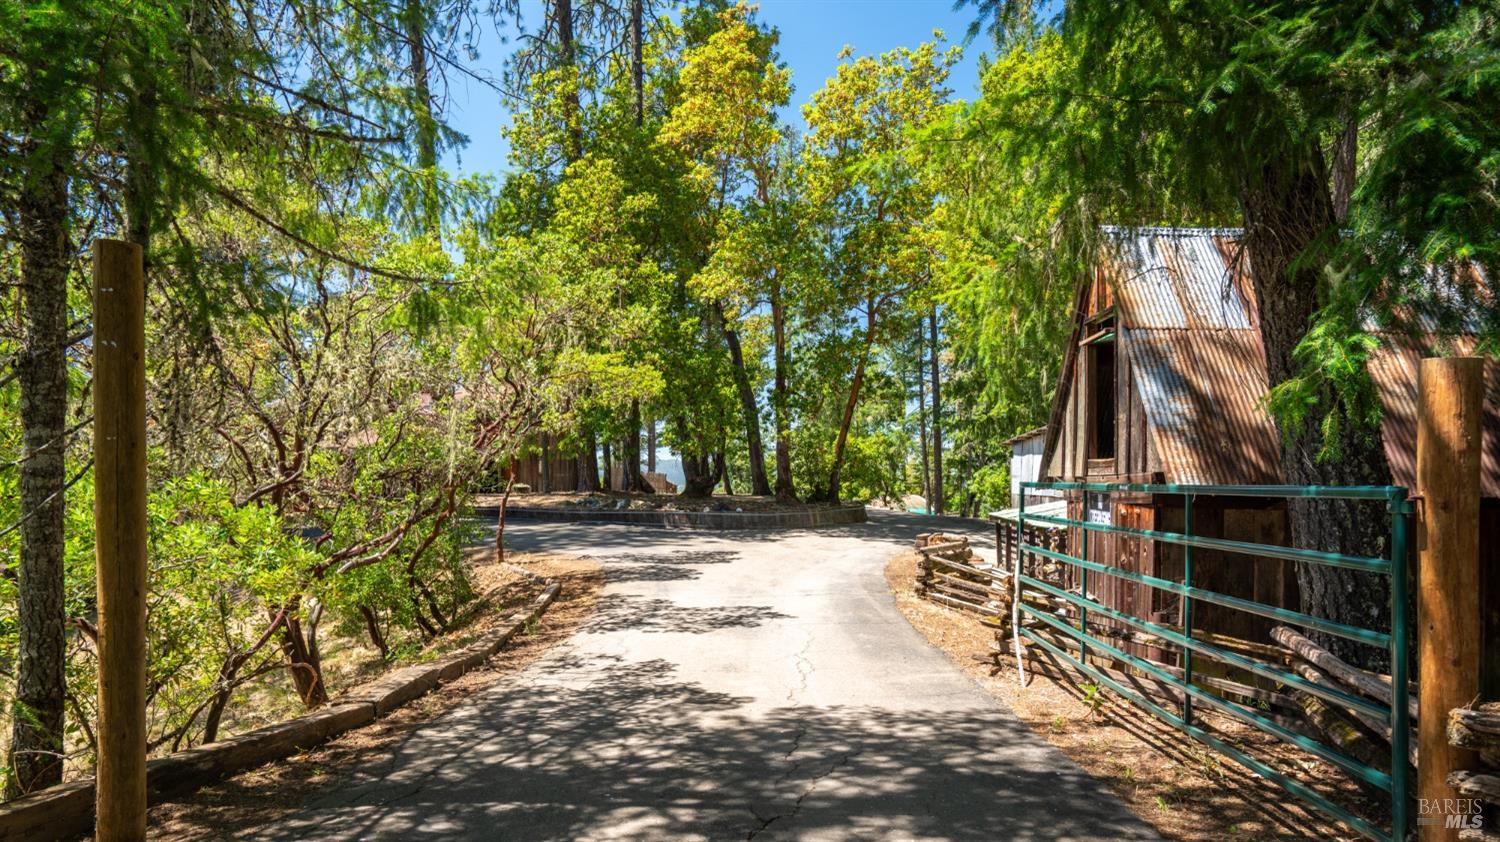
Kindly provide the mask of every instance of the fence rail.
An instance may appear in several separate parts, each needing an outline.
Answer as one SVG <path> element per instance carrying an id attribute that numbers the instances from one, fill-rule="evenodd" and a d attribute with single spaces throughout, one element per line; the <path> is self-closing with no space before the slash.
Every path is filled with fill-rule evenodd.
<path id="1" fill-rule="evenodd" d="M 1392 693 L 1394 704 L 1384 704 L 1311 681 L 1279 666 L 1234 652 L 1193 634 L 1193 603 L 1210 603 L 1388 650 L 1390 655 L 1392 688 L 1408 687 L 1409 627 L 1407 585 L 1411 507 L 1406 488 L 1391 486 L 1342 487 L 1265 485 L 1247 486 L 1057 482 L 1024 482 L 1018 520 L 1018 560 L 1010 608 L 1018 667 L 1025 675 L 1023 641 L 1035 644 L 1097 682 L 1364 835 L 1375 840 L 1403 840 L 1409 823 L 1411 777 L 1408 765 L 1410 714 L 1403 691 Z M 1193 549 L 1201 549 L 1355 570 L 1391 577 L 1391 629 L 1363 628 L 1193 585 Z M 1193 533 L 1193 503 L 1199 497 L 1310 498 L 1323 500 L 1384 501 L 1390 517 L 1389 557 L 1377 558 L 1207 537 Z M 1391 730 L 1390 772 L 1371 766 L 1331 746 L 1298 733 L 1246 706 L 1208 691 L 1209 682 L 1194 680 L 1193 659 L 1197 655 L 1361 712 Z M 1392 826 L 1384 829 L 1349 811 L 1313 789 L 1199 727 L 1193 719 L 1196 702 L 1317 757 L 1389 796 Z M 1025 494 L 1036 489 L 1113 494 L 1178 495 L 1184 504 L 1182 532 L 1137 528 L 1068 517 L 1026 514 Z M 1162 542 L 1183 547 L 1183 572 L 1180 582 L 1089 560 L 1088 537 L 1091 533 Z M 1177 595 L 1183 601 L 1181 631 L 1127 613 L 1090 597 L 1089 574 L 1119 578 Z M 1174 671 L 1130 653 L 1091 632 L 1090 611 L 1179 647 L 1182 669 Z M 1173 711 L 1120 682 L 1089 661 L 1091 651 L 1178 690 L 1181 707 Z M 1027 542 L 1027 522 L 1078 530 L 1078 556 Z M 1075 593 L 1028 574 L 1028 561 L 1041 558 L 1074 568 L 1080 585 Z M 1071 605 L 1074 616 L 1071 622 L 1025 598 L 1028 592 Z"/>

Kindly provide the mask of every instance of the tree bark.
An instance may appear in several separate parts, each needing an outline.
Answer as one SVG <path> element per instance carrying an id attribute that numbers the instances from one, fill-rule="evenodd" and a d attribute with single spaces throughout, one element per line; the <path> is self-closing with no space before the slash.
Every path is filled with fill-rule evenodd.
<path id="1" fill-rule="evenodd" d="M 770 305 L 772 313 L 774 369 L 774 378 L 772 399 L 775 433 L 775 495 L 780 501 L 792 501 L 796 499 L 790 452 L 790 434 L 788 368 L 785 322 L 785 306 L 783 302 L 779 276 L 773 279 L 770 291 Z"/>
<path id="2" fill-rule="evenodd" d="M 727 463 L 727 458 L 725 452 L 721 450 L 716 455 L 716 470 L 721 476 L 725 494 L 732 497 L 734 493 L 732 486 L 730 474 Z"/>
<path id="3" fill-rule="evenodd" d="M 1265 349 L 1269 385 L 1275 387 L 1301 372 L 1293 352 L 1308 331 L 1320 302 L 1319 290 L 1327 257 L 1338 236 L 1322 155 L 1313 150 L 1306 162 L 1277 161 L 1246 179 L 1240 192 L 1248 252 L 1257 295 L 1261 336 Z M 1364 431 L 1345 419 L 1336 425 L 1337 458 L 1320 460 L 1325 417 L 1348 408 L 1330 391 L 1299 428 L 1278 421 L 1282 440 L 1281 466 L 1287 482 L 1300 485 L 1382 485 L 1390 483 L 1391 473 L 1379 428 Z M 1389 523 L 1381 507 L 1340 501 L 1294 498 L 1288 501 L 1290 539 L 1296 547 L 1375 557 L 1384 555 Z M 1297 565 L 1302 610 L 1331 620 L 1372 628 L 1389 628 L 1389 584 L 1383 577 L 1351 570 L 1314 565 Z M 1338 657 L 1368 669 L 1388 671 L 1388 653 L 1321 633 L 1315 638 Z"/>
<path id="4" fill-rule="evenodd" d="M 1342 225 L 1346 220 L 1357 177 L 1357 159 L 1359 126 L 1352 107 L 1346 107 L 1343 129 L 1335 140 L 1332 161 L 1332 211 L 1336 223 Z"/>
<path id="5" fill-rule="evenodd" d="M 45 148 L 31 137 L 22 142 L 23 160 L 36 163 L 23 176 L 17 202 L 21 255 L 21 287 L 25 324 L 21 351 L 16 361 L 20 390 L 20 415 L 25 456 L 20 467 L 20 509 L 22 513 L 18 613 L 18 655 L 10 761 L 12 773 L 6 787 L 7 798 L 61 782 L 65 696 L 64 530 L 66 425 L 68 394 L 66 354 L 67 322 L 67 282 L 69 270 L 67 148 Z M 26 120 L 38 133 L 51 119 L 45 105 L 30 103 Z"/>
<path id="6" fill-rule="evenodd" d="M 577 51 L 575 42 L 573 0 L 553 0 L 553 8 L 558 28 L 558 42 L 562 64 L 566 67 L 576 70 Z M 568 144 L 566 155 L 569 162 L 575 161 L 582 156 L 582 131 L 580 98 L 575 78 L 573 86 L 567 93 L 565 102 Z"/>
<path id="7" fill-rule="evenodd" d="M 551 469 L 552 455 L 547 433 L 543 433 L 540 437 L 541 443 L 541 450 L 539 462 L 539 478 L 540 492 L 549 493 L 553 491 L 552 484 Z"/>
<path id="8" fill-rule="evenodd" d="M 497 525 L 495 541 L 495 558 L 497 563 L 504 563 L 505 555 L 503 539 L 508 505 L 515 483 L 514 471 L 509 478 L 501 500 L 497 516 Z"/>
<path id="9" fill-rule="evenodd" d="M 639 129 L 643 125 L 644 105 L 643 41 L 644 41 L 643 0 L 631 0 L 630 8 L 631 22 L 631 70 L 634 100 L 635 127 Z"/>
<path id="10" fill-rule="evenodd" d="M 647 442 L 646 446 L 647 456 L 647 472 L 656 473 L 656 464 L 657 434 L 656 430 L 657 422 L 654 417 L 647 422 Z"/>
<path id="11" fill-rule="evenodd" d="M 919 320 L 918 327 L 918 362 L 917 367 L 919 438 L 921 469 L 921 479 L 922 495 L 928 504 L 928 510 L 931 511 L 932 490 L 930 469 L 927 412 L 925 363 L 923 350 L 926 345 L 922 327 Z"/>
<path id="12" fill-rule="evenodd" d="M 745 364 L 738 334 L 725 319 L 722 307 L 716 304 L 715 312 L 731 358 L 733 375 L 741 405 L 746 434 L 747 448 L 749 452 L 752 493 L 759 496 L 770 496 L 772 491 L 766 472 L 758 406 Z"/>
<path id="13" fill-rule="evenodd" d="M 850 394 L 845 406 L 836 442 L 834 456 L 830 476 L 828 493 L 831 500 L 837 502 L 841 496 L 841 474 L 849 430 L 851 426 L 855 409 L 857 405 L 868 360 L 874 340 L 876 321 L 873 304 L 867 312 L 866 332 L 862 351 L 856 363 Z"/>
<path id="14" fill-rule="evenodd" d="M 415 141 L 420 184 L 419 219 L 421 232 L 430 236 L 440 233 L 441 211 L 437 170 L 438 158 L 438 136 L 437 123 L 433 113 L 431 88 L 425 40 L 426 26 L 425 4 L 420 0 L 406 0 L 404 18 L 409 54 L 416 122 Z"/>
<path id="15" fill-rule="evenodd" d="M 682 447 L 682 462 L 684 473 L 684 484 L 680 496 L 686 498 L 705 498 L 711 496 L 714 488 L 719 480 L 720 466 L 712 456 L 708 447 L 699 442 L 695 445 Z M 688 442 L 686 419 L 679 415 L 675 420 L 678 433 L 678 439 L 683 442 Z"/>
<path id="16" fill-rule="evenodd" d="M 577 460 L 577 482 L 576 487 L 579 492 L 595 492 L 600 489 L 599 472 L 597 453 L 597 436 L 592 430 L 586 434 L 583 448 Z"/>
<path id="17" fill-rule="evenodd" d="M 632 400 L 628 421 L 628 429 L 623 449 L 624 490 L 635 492 L 648 492 L 652 489 L 641 472 L 640 463 L 641 439 L 640 433 L 641 425 L 641 414 L 638 400 Z"/>
<path id="18" fill-rule="evenodd" d="M 366 631 L 371 642 L 381 653 L 382 660 L 389 659 L 389 647 L 380 628 L 378 619 L 372 610 L 367 605 L 360 605 L 358 609 L 365 623 Z"/>
<path id="19" fill-rule="evenodd" d="M 934 514 L 941 515 L 945 513 L 943 475 L 942 412 L 940 381 L 939 341 L 937 307 L 933 305 L 929 317 L 931 345 L 930 351 L 932 400 L 932 435 L 933 445 L 932 482 L 933 496 L 929 503 L 929 511 Z"/>
<path id="20" fill-rule="evenodd" d="M 322 680 L 320 661 L 312 633 L 304 637 L 300 621 L 289 616 L 283 625 L 281 631 L 282 647 L 288 669 L 300 698 L 308 709 L 317 708 L 327 701 L 326 689 Z M 315 633 L 315 626 L 310 626 L 310 631 Z"/>

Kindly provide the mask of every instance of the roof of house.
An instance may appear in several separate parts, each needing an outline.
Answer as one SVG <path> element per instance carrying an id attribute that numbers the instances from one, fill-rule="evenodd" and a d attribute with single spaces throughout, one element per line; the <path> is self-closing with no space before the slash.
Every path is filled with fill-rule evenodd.
<path id="1" fill-rule="evenodd" d="M 1047 426 L 1041 426 L 1018 434 L 1001 442 L 1002 446 L 1013 446 L 1018 443 L 1044 435 L 1047 430 Z"/>
<path id="2" fill-rule="evenodd" d="M 1136 376 L 1153 444 L 1170 483 L 1252 484 L 1282 482 L 1279 435 L 1263 404 L 1268 382 L 1250 269 L 1235 229 L 1109 228 L 1099 269 L 1113 291 L 1121 343 Z M 1390 337 L 1374 355 L 1369 369 L 1385 406 L 1382 429 L 1395 484 L 1411 487 L 1415 479 L 1415 410 L 1418 349 Z M 1492 357 L 1486 364 L 1487 388 L 1482 486 L 1486 497 L 1500 497 L 1500 367 Z M 1067 383 L 1059 384 L 1059 399 L 1066 401 Z M 1064 379 L 1070 379 L 1074 367 L 1064 366 Z"/>

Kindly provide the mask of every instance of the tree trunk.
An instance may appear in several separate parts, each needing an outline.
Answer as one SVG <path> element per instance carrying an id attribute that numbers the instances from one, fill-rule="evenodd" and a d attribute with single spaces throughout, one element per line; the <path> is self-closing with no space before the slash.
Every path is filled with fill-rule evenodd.
<path id="1" fill-rule="evenodd" d="M 288 616 L 281 630 L 282 647 L 290 675 L 300 698 L 308 709 L 317 708 L 327 701 L 326 689 L 322 680 L 320 664 L 312 634 L 304 638 L 300 621 Z M 309 628 L 315 632 L 315 625 Z"/>
<path id="2" fill-rule="evenodd" d="M 716 471 L 721 475 L 725 494 L 731 497 L 734 493 L 733 490 L 725 452 L 721 450 L 716 455 Z"/>
<path id="3" fill-rule="evenodd" d="M 501 499 L 497 515 L 497 526 L 495 540 L 495 558 L 497 563 L 504 563 L 505 557 L 503 539 L 508 505 L 515 483 L 515 477 L 512 471 Z"/>
<path id="4" fill-rule="evenodd" d="M 652 418 L 647 422 L 647 442 L 646 446 L 647 454 L 647 472 L 656 473 L 657 430 L 656 432 L 657 423 L 656 419 Z"/>
<path id="5" fill-rule="evenodd" d="M 358 609 L 364 621 L 367 634 L 371 642 L 379 651 L 383 660 L 389 659 L 389 647 L 380 628 L 378 620 L 372 609 L 365 605 L 360 605 Z"/>
<path id="6" fill-rule="evenodd" d="M 772 399 L 775 431 L 775 463 L 776 469 L 775 494 L 778 499 L 784 501 L 794 501 L 796 497 L 790 453 L 790 423 L 788 407 L 789 399 L 785 321 L 785 306 L 781 299 L 781 289 L 779 277 L 772 282 L 770 299 L 773 333 L 774 379 Z"/>
<path id="7" fill-rule="evenodd" d="M 558 29 L 558 42 L 563 66 L 576 69 L 576 53 L 573 5 L 572 0 L 553 0 L 553 7 Z M 567 93 L 565 101 L 568 144 L 566 151 L 568 162 L 575 161 L 582 156 L 582 126 L 580 98 L 575 78 L 573 86 Z"/>
<path id="8" fill-rule="evenodd" d="M 919 431 L 919 443 L 921 451 L 921 471 L 922 495 L 931 512 L 932 489 L 930 469 L 926 395 L 927 387 L 922 350 L 926 344 L 923 334 L 922 325 L 918 322 L 918 345 L 917 384 Z"/>
<path id="9" fill-rule="evenodd" d="M 1343 129 L 1335 140 L 1332 161 L 1332 210 L 1335 222 L 1341 226 L 1346 220 L 1357 176 L 1357 158 L 1359 125 L 1352 107 L 1346 107 Z"/>
<path id="10" fill-rule="evenodd" d="M 628 429 L 623 449 L 623 480 L 624 490 L 635 492 L 648 492 L 652 489 L 641 472 L 640 463 L 641 438 L 640 434 L 641 422 L 641 414 L 638 400 L 632 400 L 628 423 Z"/>
<path id="11" fill-rule="evenodd" d="M 841 472 L 849 431 L 860 394 L 866 367 L 874 339 L 876 319 L 872 305 L 867 314 L 866 334 L 862 351 L 857 361 L 851 386 L 849 398 L 845 406 L 836 442 L 828 492 L 830 499 L 836 502 L 841 498 Z"/>
<path id="12" fill-rule="evenodd" d="M 682 447 L 682 462 L 684 473 L 684 485 L 680 495 L 685 498 L 705 498 L 711 496 L 713 489 L 719 480 L 719 465 L 709 452 L 709 448 L 699 441 L 696 445 Z M 686 434 L 686 420 L 679 415 L 675 421 L 677 427 L 679 440 L 685 442 L 691 441 Z"/>
<path id="13" fill-rule="evenodd" d="M 440 232 L 441 214 L 437 168 L 438 160 L 438 138 L 437 123 L 434 117 L 425 39 L 426 27 L 425 3 L 421 0 L 405 0 L 404 21 L 409 52 L 416 126 L 415 136 L 418 176 L 420 182 L 419 223 L 421 232 L 434 237 Z"/>
<path id="14" fill-rule="evenodd" d="M 942 413 L 940 382 L 941 382 L 937 306 L 933 305 L 929 317 L 931 345 L 930 351 L 932 400 L 932 440 L 933 444 L 932 479 L 933 496 L 929 501 L 929 512 L 938 515 L 945 514 L 943 475 Z"/>
<path id="15" fill-rule="evenodd" d="M 772 492 L 766 472 L 757 401 L 745 365 L 741 345 L 737 331 L 730 327 L 720 306 L 716 304 L 715 309 L 718 321 L 731 357 L 732 371 L 741 405 L 746 434 L 747 447 L 749 454 L 752 493 L 759 496 L 769 496 Z"/>
<path id="16" fill-rule="evenodd" d="M 643 70 L 643 46 L 644 34 L 643 11 L 643 0 L 631 0 L 630 10 L 631 18 L 631 69 L 634 98 L 635 127 L 639 129 L 643 124 L 644 109 Z"/>
<path id="17" fill-rule="evenodd" d="M 684 486 L 680 496 L 687 498 L 705 498 L 710 497 L 719 480 L 718 467 L 709 454 L 696 454 L 685 451 L 681 457 L 684 470 Z"/>
<path id="18" fill-rule="evenodd" d="M 540 492 L 547 493 L 552 492 L 551 449 L 548 435 L 544 433 L 540 436 L 541 444 L 541 452 L 539 462 L 539 478 Z"/>
<path id="19" fill-rule="evenodd" d="M 67 148 L 42 150 L 38 142 L 29 138 L 22 142 L 23 159 L 35 164 L 22 174 L 17 206 L 21 255 L 21 286 L 25 323 L 21 351 L 16 360 L 20 389 L 20 415 L 25 456 L 20 467 L 20 509 L 22 513 L 18 607 L 18 655 L 10 761 L 12 772 L 6 787 L 7 798 L 61 782 L 65 693 L 64 533 L 65 439 L 68 386 L 66 361 L 69 198 L 65 163 L 69 155 Z M 26 115 L 32 128 L 40 130 L 50 121 L 48 110 L 32 102 Z"/>
<path id="20" fill-rule="evenodd" d="M 586 434 L 583 448 L 577 460 L 577 480 L 576 489 L 580 492 L 590 493 L 599 491 L 600 487 L 597 451 L 597 436 L 592 430 Z"/>
<path id="21" fill-rule="evenodd" d="M 1300 373 L 1293 351 L 1307 332 L 1320 302 L 1319 289 L 1329 250 L 1337 240 L 1337 230 L 1322 157 L 1314 151 L 1305 165 L 1279 161 L 1247 179 L 1241 193 L 1248 252 L 1258 299 L 1260 328 L 1265 350 L 1269 385 L 1274 387 Z M 1323 423 L 1331 412 L 1348 413 L 1337 395 L 1328 390 L 1300 428 L 1278 422 L 1282 438 L 1282 469 L 1288 483 L 1303 485 L 1381 485 L 1390 483 L 1391 473 L 1379 428 L 1363 430 L 1344 420 L 1337 423 L 1338 458 L 1319 460 Z M 1288 501 L 1290 537 L 1295 547 L 1375 557 L 1385 555 L 1389 523 L 1382 507 L 1358 503 L 1295 498 Z M 1389 584 L 1384 577 L 1320 565 L 1297 565 L 1303 611 L 1333 620 L 1378 629 L 1390 626 Z M 1388 670 L 1388 655 L 1380 650 L 1320 634 L 1317 639 L 1342 659 L 1373 670 Z"/>

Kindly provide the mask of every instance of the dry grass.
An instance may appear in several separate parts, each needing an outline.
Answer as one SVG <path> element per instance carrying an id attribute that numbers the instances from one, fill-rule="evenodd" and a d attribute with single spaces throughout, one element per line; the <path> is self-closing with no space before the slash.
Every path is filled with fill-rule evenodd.
<path id="1" fill-rule="evenodd" d="M 520 569 L 562 581 L 561 594 L 532 633 L 520 635 L 485 665 L 410 703 L 386 717 L 301 754 L 232 777 L 152 808 L 150 815 L 151 837 L 179 840 L 223 839 L 237 830 L 269 823 L 292 813 L 322 785 L 335 780 L 403 741 L 417 728 L 508 674 L 516 673 L 542 656 L 550 647 L 567 638 L 593 612 L 603 580 L 600 566 L 594 560 L 510 553 L 506 561 Z M 422 654 L 433 658 L 495 629 L 504 610 L 524 602 L 540 591 L 542 585 L 499 566 L 484 565 L 475 569 L 480 591 L 490 593 L 489 605 L 458 633 Z"/>
<path id="2" fill-rule="evenodd" d="M 912 624 L 982 686 L 1091 775 L 1107 784 L 1130 808 L 1166 838 L 1180 840 L 1353 840 L 1361 837 L 1305 807 L 1301 801 L 1124 700 L 1104 694 L 1096 706 L 1089 703 L 1090 692 L 1074 673 L 1050 667 L 1028 671 L 1030 685 L 1020 687 L 1013 658 L 1003 659 L 999 670 L 988 656 L 995 636 L 972 616 L 918 598 L 913 589 L 918 555 L 909 552 L 891 561 L 884 572 L 900 610 Z M 1254 755 L 1276 759 L 1278 768 L 1300 770 L 1299 778 L 1337 800 L 1369 811 L 1375 805 L 1359 796 L 1352 784 L 1329 784 L 1338 777 L 1331 768 L 1272 739 L 1219 717 L 1201 716 L 1201 723 L 1227 741 L 1252 747 Z"/>

